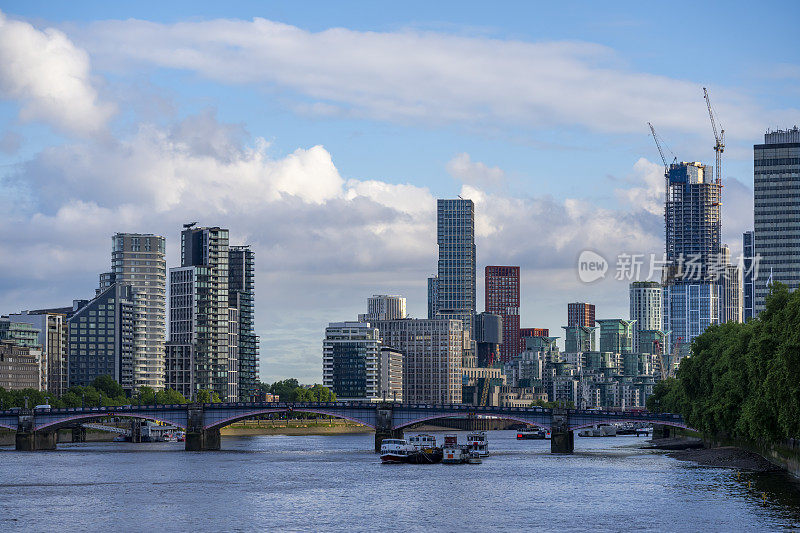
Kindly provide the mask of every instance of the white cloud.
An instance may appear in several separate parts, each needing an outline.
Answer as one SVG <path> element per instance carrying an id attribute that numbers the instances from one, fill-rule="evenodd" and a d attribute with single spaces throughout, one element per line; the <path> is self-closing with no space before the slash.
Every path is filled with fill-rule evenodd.
<path id="1" fill-rule="evenodd" d="M 26 121 L 44 121 L 61 131 L 81 135 L 93 134 L 102 130 L 113 111 L 113 106 L 99 101 L 97 93 L 91 82 L 89 58 L 85 51 L 75 46 L 63 32 L 49 27 L 42 31 L 25 22 L 9 19 L 0 11 L 0 93 L 0 97 L 19 101 L 21 105 L 20 118 Z"/>
<path id="2" fill-rule="evenodd" d="M 469 154 L 465 153 L 460 153 L 448 162 L 446 168 L 448 173 L 456 179 L 466 184 L 487 188 L 496 188 L 503 184 L 505 177 L 504 171 L 498 167 L 489 167 L 485 164 L 481 162 L 473 162 Z"/>

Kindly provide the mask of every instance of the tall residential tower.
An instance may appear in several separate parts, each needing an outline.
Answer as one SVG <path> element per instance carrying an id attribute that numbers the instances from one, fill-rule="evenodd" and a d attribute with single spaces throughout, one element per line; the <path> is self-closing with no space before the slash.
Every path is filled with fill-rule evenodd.
<path id="1" fill-rule="evenodd" d="M 500 348 L 500 360 L 505 363 L 520 353 L 520 317 L 519 313 L 520 301 L 520 266 L 486 266 L 485 271 L 485 308 L 486 312 L 498 315 L 502 318 L 503 333 Z"/>
<path id="2" fill-rule="evenodd" d="M 259 338 L 255 333 L 254 252 L 247 246 L 232 246 L 229 250 L 229 267 L 228 284 L 229 306 L 238 310 L 238 394 L 240 401 L 253 401 L 258 389 L 259 380 L 258 376 L 259 358 Z"/>

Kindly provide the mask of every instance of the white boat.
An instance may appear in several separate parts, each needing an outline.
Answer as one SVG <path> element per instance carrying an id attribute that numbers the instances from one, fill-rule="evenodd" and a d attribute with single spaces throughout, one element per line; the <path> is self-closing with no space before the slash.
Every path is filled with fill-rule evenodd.
<path id="1" fill-rule="evenodd" d="M 480 456 L 484 457 L 489 455 L 488 448 L 488 441 L 485 432 L 475 432 L 467 435 L 467 447 L 470 452 L 477 452 Z"/>
<path id="2" fill-rule="evenodd" d="M 466 462 L 468 458 L 468 452 L 461 446 L 457 446 L 453 447 L 444 447 L 443 452 L 442 463 L 447 464 L 461 464 Z"/>
<path id="3" fill-rule="evenodd" d="M 421 450 L 431 450 L 437 447 L 437 442 L 435 436 L 427 434 L 422 434 L 418 435 L 412 436 L 408 438 L 409 444 L 414 445 L 416 449 Z"/>
<path id="4" fill-rule="evenodd" d="M 381 453 L 380 458 L 383 463 L 407 463 L 411 462 L 413 456 L 417 454 L 417 448 L 404 439 L 384 439 L 381 444 Z"/>

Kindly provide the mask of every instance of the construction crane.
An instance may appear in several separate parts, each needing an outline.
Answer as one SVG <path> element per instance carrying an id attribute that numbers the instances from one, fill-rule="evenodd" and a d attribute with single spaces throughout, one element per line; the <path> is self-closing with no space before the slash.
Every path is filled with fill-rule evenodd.
<path id="1" fill-rule="evenodd" d="M 703 90 L 704 98 L 706 102 L 711 123 L 715 139 L 715 144 L 714 148 L 716 155 L 716 167 L 715 172 L 717 185 L 721 185 L 721 176 L 722 154 L 725 148 L 724 141 L 724 135 L 725 131 L 721 127 L 721 123 L 719 132 L 718 133 L 716 113 L 714 111 L 706 88 L 704 86 Z"/>
<path id="2" fill-rule="evenodd" d="M 653 125 L 649 121 L 648 124 L 649 127 L 664 166 L 665 176 L 669 175 L 668 174 L 668 164 L 664 152 L 662 148 L 662 143 L 673 157 L 673 163 L 677 163 L 677 157 L 672 152 L 663 140 L 658 135 L 655 130 Z"/>

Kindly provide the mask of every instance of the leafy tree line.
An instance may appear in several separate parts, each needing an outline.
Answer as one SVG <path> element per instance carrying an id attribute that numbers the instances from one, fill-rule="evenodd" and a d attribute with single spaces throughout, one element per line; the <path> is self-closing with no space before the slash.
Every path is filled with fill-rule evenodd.
<path id="1" fill-rule="evenodd" d="M 90 386 L 72 386 L 60 397 L 34 389 L 12 390 L 6 390 L 0 387 L 0 409 L 6 409 L 25 406 L 25 398 L 28 397 L 28 408 L 48 404 L 55 408 L 66 407 L 87 407 L 137 405 L 170 404 L 185 404 L 189 401 L 180 393 L 172 389 L 156 391 L 150 387 L 141 387 L 137 393 L 130 397 L 126 396 L 121 385 L 110 376 L 106 375 L 97 377 Z M 197 396 L 197 401 L 201 403 L 221 402 L 217 394 L 207 390 L 200 390 Z"/>
<path id="2" fill-rule="evenodd" d="M 766 300 L 766 308 L 758 317 L 744 324 L 728 323 L 710 327 L 692 343 L 692 355 L 681 362 L 676 378 L 658 383 L 647 403 L 649 410 L 682 413 L 688 425 L 710 435 L 724 435 L 756 441 L 774 441 L 800 437 L 800 291 L 790 292 L 784 284 L 774 283 Z"/>
<path id="3" fill-rule="evenodd" d="M 272 384 L 260 383 L 259 386 L 262 391 L 279 396 L 280 401 L 318 401 L 327 402 L 336 400 L 336 395 L 329 389 L 320 384 L 316 384 L 310 388 L 304 387 L 300 385 L 297 379 L 292 378 L 287 380 L 277 381 Z"/>

